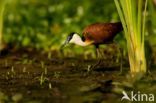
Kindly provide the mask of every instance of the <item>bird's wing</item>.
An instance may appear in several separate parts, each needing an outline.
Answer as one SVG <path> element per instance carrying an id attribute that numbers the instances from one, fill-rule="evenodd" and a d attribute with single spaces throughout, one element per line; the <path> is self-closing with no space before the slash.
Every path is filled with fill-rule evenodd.
<path id="1" fill-rule="evenodd" d="M 101 28 L 102 30 L 101 25 L 100 27 L 98 23 L 95 24 L 92 24 L 88 26 L 84 29 L 82 35 L 83 33 L 83 38 L 84 36 L 85 40 L 95 40 L 96 37 L 100 37 L 98 35 L 101 30 L 102 32 Z"/>
<path id="2" fill-rule="evenodd" d="M 91 40 L 95 41 L 95 43 L 100 43 L 107 42 L 114 38 L 115 35 L 119 32 L 120 32 L 122 27 L 121 26 L 123 25 L 119 25 L 122 23 L 94 23 L 96 24 L 92 24 L 86 27 L 83 31 L 83 36 L 86 38 L 84 39 Z"/>

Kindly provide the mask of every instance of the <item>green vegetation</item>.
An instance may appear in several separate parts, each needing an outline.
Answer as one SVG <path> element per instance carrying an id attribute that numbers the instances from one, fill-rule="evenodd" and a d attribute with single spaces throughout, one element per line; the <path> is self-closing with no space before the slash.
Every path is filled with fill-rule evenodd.
<path id="1" fill-rule="evenodd" d="M 69 33 L 74 31 L 81 34 L 84 27 L 89 24 L 96 22 L 113 22 L 120 21 L 114 2 L 110 0 L 100 0 L 96 1 L 86 0 L 73 0 L 69 1 L 61 0 L 44 0 L 46 1 L 38 0 L 25 0 L 23 1 L 19 0 L 11 1 L 12 1 L 11 5 L 7 5 L 5 12 L 0 14 L 4 14 L 3 38 L 5 43 L 14 47 L 15 46 L 19 48 L 36 48 L 34 49 L 45 51 L 58 50 L 65 39 Z M 138 72 L 140 67 L 134 67 L 141 64 L 142 71 L 146 72 L 146 63 L 144 55 L 144 39 L 150 41 L 151 45 L 155 45 L 154 41 L 156 41 L 155 34 L 155 30 L 154 28 L 156 24 L 156 20 L 154 19 L 156 12 L 155 14 L 156 9 L 154 4 L 152 0 L 149 0 L 149 5 L 147 19 L 147 23 L 148 27 L 146 32 L 147 36 L 144 38 L 145 32 L 145 22 L 145 18 L 140 15 L 143 13 L 144 5 L 144 1 L 139 1 L 137 5 L 133 0 L 131 1 L 123 1 L 120 6 L 124 6 L 122 13 L 127 13 L 122 17 L 124 17 L 122 21 L 126 21 L 122 23 L 125 27 L 126 23 L 128 25 L 125 28 L 126 39 L 128 39 L 127 37 L 134 33 L 134 35 L 128 41 L 128 52 L 136 51 L 134 52 L 138 54 L 130 53 L 129 52 L 130 62 L 133 66 L 131 64 L 131 72 Z M 84 54 L 86 59 L 89 54 L 89 57 L 94 56 L 93 49 L 91 46 L 82 48 L 82 47 L 72 45 L 65 47 L 65 55 L 74 55 L 71 53 L 78 54 Z M 117 42 L 120 42 L 122 46 L 126 47 L 123 41 L 123 37 L 119 35 L 119 38 L 117 38 Z M 2 43 L 2 22 L 0 22 L 1 24 L 0 41 Z M 138 58 L 136 63 L 132 61 L 138 57 L 142 57 L 140 61 Z M 49 53 L 47 58 L 51 58 L 53 54 Z M 4 11 L 4 4 L 1 8 L 1 11 Z M 133 47 L 130 47 L 130 41 L 133 45 Z M 136 5 L 133 9 L 132 5 Z M 91 52 L 93 55 L 90 56 Z M 2 20 L 2 16 L 0 16 Z M 140 29 L 141 25 L 143 25 Z M 133 29 L 132 31 L 129 29 Z M 72 52 L 71 50 L 72 47 Z"/>
<path id="2" fill-rule="evenodd" d="M 139 73 L 145 73 L 147 70 L 146 66 L 145 49 L 145 28 L 146 16 L 147 0 L 145 2 L 141 0 L 138 0 L 136 3 L 136 0 L 114 0 L 119 14 L 121 20 L 124 28 L 125 36 L 125 37 L 127 41 L 127 50 L 128 48 L 129 57 L 130 69 L 132 74 Z"/>
<path id="3" fill-rule="evenodd" d="M 65 39 L 68 34 L 73 31 L 77 32 L 81 34 L 82 33 L 82 29 L 87 25 L 96 22 L 112 22 L 119 21 L 118 14 L 117 14 L 115 6 L 113 2 L 109 0 L 100 0 L 96 1 L 86 0 L 72 0 L 68 1 L 64 0 L 44 0 L 46 1 L 38 0 L 28 0 L 20 1 L 22 0 L 17 0 L 17 3 L 8 7 L 7 8 L 5 15 L 4 28 L 4 38 L 6 43 L 15 44 L 19 47 L 31 47 L 48 51 L 49 50 L 54 50 L 58 49 Z M 81 52 L 82 48 L 77 47 L 73 47 L 76 49 L 76 52 Z M 103 5 L 103 4 L 108 4 L 104 6 Z"/>
<path id="4" fill-rule="evenodd" d="M 6 3 L 7 0 L 0 0 L 0 51 L 3 47 L 1 46 L 3 46 L 2 41 L 2 37 L 3 23 L 3 16 Z"/>
<path id="5" fill-rule="evenodd" d="M 155 0 L 115 0 L 115 4 L 112 0 L 0 0 L 0 48 L 2 48 L 2 41 L 5 48 L 1 50 L 0 59 L 0 103 L 53 103 L 64 102 L 71 103 L 75 102 L 82 103 L 121 103 L 122 92 L 124 91 L 129 94 L 132 90 L 135 93 L 151 93 L 155 95 L 156 88 L 155 83 L 156 85 L 156 69 L 155 71 L 156 63 L 156 19 L 155 20 L 156 12 L 156 3 L 152 2 Z M 124 48 L 123 53 L 123 63 L 120 63 L 119 59 L 122 55 L 118 52 L 121 50 L 117 45 L 100 45 L 100 51 L 102 54 L 100 59 L 102 59 L 95 67 L 94 64 L 97 64 L 99 58 L 95 58 L 95 52 L 93 46 L 82 47 L 70 44 L 64 48 L 63 52 L 59 51 L 61 45 L 64 41 L 69 33 L 74 31 L 81 34 L 84 27 L 92 23 L 99 22 L 113 22 L 120 21 L 120 18 L 124 26 L 125 36 L 118 34 L 115 40 L 120 46 Z M 130 69 L 132 74 L 138 73 L 137 77 L 132 79 L 132 75 L 128 73 L 129 71 L 129 66 L 127 52 L 129 53 Z M 119 76 L 120 64 L 123 64 L 123 72 Z M 149 64 L 151 75 L 141 75 L 149 71 L 147 68 Z M 148 49 L 144 46 L 148 45 Z"/>

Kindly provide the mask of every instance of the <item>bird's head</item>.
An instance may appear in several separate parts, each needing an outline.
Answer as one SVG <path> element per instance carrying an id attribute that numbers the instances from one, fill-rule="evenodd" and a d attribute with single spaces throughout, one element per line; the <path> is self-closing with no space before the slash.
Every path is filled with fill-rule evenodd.
<path id="1" fill-rule="evenodd" d="M 70 43 L 73 43 L 78 36 L 78 34 L 74 32 L 70 33 L 67 37 L 65 41 L 61 47 L 62 48 L 66 45 Z"/>
<path id="2" fill-rule="evenodd" d="M 61 47 L 60 49 L 61 49 L 66 45 L 70 43 L 74 43 L 74 44 L 82 46 L 86 46 L 91 44 L 94 42 L 92 41 L 86 42 L 84 37 L 82 37 L 76 33 L 74 32 L 70 33 L 67 37 L 67 38 L 64 43 Z"/>

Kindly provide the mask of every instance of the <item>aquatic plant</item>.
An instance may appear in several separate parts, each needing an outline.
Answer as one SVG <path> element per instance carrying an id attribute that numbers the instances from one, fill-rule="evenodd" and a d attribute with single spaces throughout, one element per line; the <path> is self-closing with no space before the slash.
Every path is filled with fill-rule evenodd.
<path id="1" fill-rule="evenodd" d="M 144 44 L 145 36 L 145 26 L 146 16 L 147 0 L 114 0 L 116 7 L 122 23 L 124 30 L 125 37 L 127 42 L 127 47 L 129 59 L 130 69 L 131 74 L 133 75 L 139 73 L 146 73 L 147 69 L 146 65 L 145 48 Z"/>

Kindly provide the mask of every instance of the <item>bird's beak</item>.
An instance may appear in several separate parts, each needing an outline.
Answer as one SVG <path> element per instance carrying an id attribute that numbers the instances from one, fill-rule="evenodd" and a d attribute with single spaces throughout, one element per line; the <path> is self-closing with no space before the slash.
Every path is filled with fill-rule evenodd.
<path id="1" fill-rule="evenodd" d="M 61 50 L 70 42 L 67 40 L 61 45 L 60 50 Z"/>
<path id="2" fill-rule="evenodd" d="M 61 45 L 60 50 L 60 52 L 63 57 L 64 55 L 63 48 L 70 42 L 67 40 Z"/>

